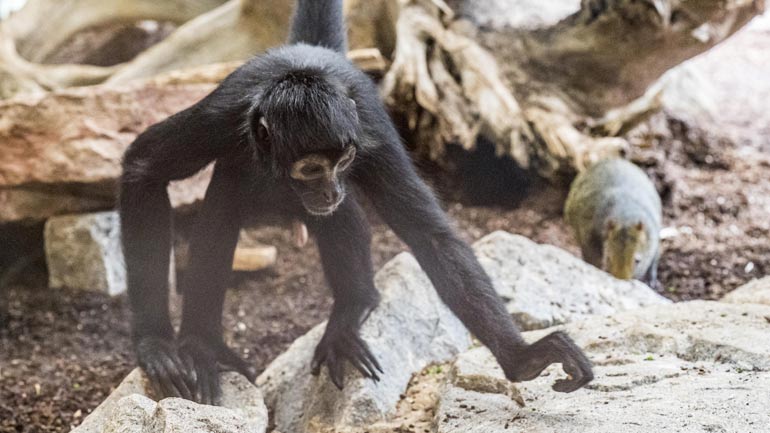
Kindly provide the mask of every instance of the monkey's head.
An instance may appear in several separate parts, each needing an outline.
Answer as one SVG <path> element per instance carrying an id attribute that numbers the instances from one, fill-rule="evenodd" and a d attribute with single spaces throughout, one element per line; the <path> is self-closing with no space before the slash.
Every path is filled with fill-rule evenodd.
<path id="1" fill-rule="evenodd" d="M 644 222 L 639 222 L 628 224 L 622 224 L 614 220 L 608 220 L 605 229 L 603 255 L 603 269 L 617 278 L 628 280 L 641 273 L 640 268 L 648 247 L 648 237 Z"/>
<path id="2" fill-rule="evenodd" d="M 322 70 L 307 68 L 289 70 L 277 77 L 265 90 L 250 120 L 254 138 L 258 146 L 258 153 L 270 160 L 277 176 L 287 180 L 307 211 L 313 215 L 324 216 L 333 213 L 346 197 L 345 179 L 355 161 L 361 134 L 356 102 L 345 87 L 331 75 Z"/>

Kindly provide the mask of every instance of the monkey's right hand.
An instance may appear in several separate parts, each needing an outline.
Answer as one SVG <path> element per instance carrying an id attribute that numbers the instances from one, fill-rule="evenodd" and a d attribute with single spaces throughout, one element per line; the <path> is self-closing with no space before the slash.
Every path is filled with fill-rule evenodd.
<path id="1" fill-rule="evenodd" d="M 193 335 L 181 337 L 178 342 L 157 336 L 148 336 L 140 338 L 136 346 L 139 365 L 143 369 L 156 392 L 162 397 L 179 397 L 205 404 L 217 404 L 221 396 L 221 390 L 218 372 L 223 371 L 237 371 L 253 382 L 256 377 L 254 370 L 222 341 L 214 341 Z"/>

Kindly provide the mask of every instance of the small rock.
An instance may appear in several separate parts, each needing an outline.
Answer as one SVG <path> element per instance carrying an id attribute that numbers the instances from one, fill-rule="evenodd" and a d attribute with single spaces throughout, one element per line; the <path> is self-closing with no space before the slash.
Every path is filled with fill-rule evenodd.
<path id="1" fill-rule="evenodd" d="M 177 398 L 166 398 L 157 403 L 147 396 L 147 381 L 138 367 L 129 374 L 113 393 L 86 418 L 72 433 L 265 433 L 268 423 L 268 413 L 260 391 L 243 376 L 232 372 L 220 374 L 223 394 L 221 406 L 208 406 Z"/>
<path id="2" fill-rule="evenodd" d="M 537 244 L 524 237 L 499 231 L 482 238 L 475 246 L 479 260 L 495 283 L 496 290 L 507 302 L 507 308 L 524 330 L 540 329 L 595 314 L 605 315 L 657 304 L 666 304 L 670 302 L 639 281 L 629 281 L 619 280 L 563 250 L 553 246 Z"/>
<path id="3" fill-rule="evenodd" d="M 741 286 L 724 296 L 721 301 L 731 303 L 750 303 L 770 305 L 770 276 L 753 280 L 748 283 Z"/>
<path id="4" fill-rule="evenodd" d="M 119 400 L 105 424 L 101 433 L 144 433 L 152 430 L 152 418 L 157 406 L 156 402 L 146 396 L 138 394 L 131 394 Z"/>
<path id="5" fill-rule="evenodd" d="M 120 238 L 119 219 L 117 212 L 104 212 L 91 214 L 54 217 L 47 221 L 44 232 L 46 257 L 49 273 L 49 287 L 55 288 L 67 287 L 95 291 L 102 291 L 114 296 L 126 291 L 126 278 Z"/>

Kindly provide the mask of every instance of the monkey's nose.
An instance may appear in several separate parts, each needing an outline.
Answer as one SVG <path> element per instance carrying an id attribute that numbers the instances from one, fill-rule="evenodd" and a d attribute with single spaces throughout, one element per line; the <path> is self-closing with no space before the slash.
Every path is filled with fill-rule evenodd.
<path id="1" fill-rule="evenodd" d="M 333 190 L 329 190 L 324 192 L 323 196 L 325 200 L 328 204 L 332 204 L 337 202 L 339 198 L 339 192 Z"/>

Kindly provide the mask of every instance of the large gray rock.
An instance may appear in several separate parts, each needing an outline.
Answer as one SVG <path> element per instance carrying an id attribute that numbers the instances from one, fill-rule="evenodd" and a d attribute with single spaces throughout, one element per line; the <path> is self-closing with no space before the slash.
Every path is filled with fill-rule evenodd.
<path id="1" fill-rule="evenodd" d="M 267 404 L 274 412 L 276 429 L 285 433 L 318 432 L 325 428 L 343 431 L 352 426 L 364 426 L 389 418 L 412 376 L 430 363 L 445 361 L 467 346 L 469 340 L 463 326 L 440 301 L 427 277 L 410 254 L 402 254 L 390 262 L 377 274 L 376 283 L 383 296 L 383 302 L 365 323 L 362 333 L 385 370 L 383 380 L 378 384 L 361 378 L 357 372 L 349 372 L 344 391 L 338 391 L 324 374 L 317 378 L 309 375 L 309 367 L 315 347 L 323 334 L 323 325 L 315 328 L 295 342 L 288 351 L 276 359 L 257 381 L 265 393 Z M 492 278 L 499 293 L 508 300 L 508 309 L 526 328 L 539 328 L 592 314 L 615 312 L 647 305 L 669 303 L 646 286 L 637 282 L 620 281 L 555 247 L 538 245 L 520 236 L 496 232 L 477 242 L 475 246 L 480 261 Z M 504 380 L 482 385 L 503 389 L 512 397 L 516 392 Z"/>
<path id="2" fill-rule="evenodd" d="M 506 300 L 508 309 L 524 330 L 540 329 L 595 314 L 606 315 L 621 311 L 670 302 L 640 282 L 619 280 L 559 248 L 548 245 L 540 245 L 524 237 L 499 231 L 486 236 L 476 243 L 475 247 L 479 260 L 494 281 L 497 292 Z"/>
<path id="3" fill-rule="evenodd" d="M 527 407 L 520 407 L 509 393 L 488 387 L 480 392 L 472 387 L 457 384 L 502 381 L 503 377 L 490 353 L 482 347 L 463 353 L 454 364 L 454 378 L 443 392 L 437 415 L 437 432 L 490 433 L 518 431 L 539 432 L 639 432 L 662 431 L 693 432 L 767 432 L 770 425 L 770 395 L 767 390 L 770 385 L 770 326 L 765 318 L 770 315 L 770 307 L 761 305 L 737 305 L 714 302 L 696 301 L 686 303 L 653 307 L 606 317 L 596 317 L 563 326 L 587 352 L 595 366 L 596 379 L 585 389 L 569 394 L 555 393 L 550 387 L 555 379 L 564 375 L 558 366 L 551 366 L 537 379 L 517 385 Z M 531 341 L 543 337 L 551 329 L 527 333 L 526 338 Z"/>
<path id="4" fill-rule="evenodd" d="M 268 413 L 260 391 L 244 377 L 236 373 L 230 372 L 221 374 L 223 396 L 221 407 L 202 405 L 186 400 L 175 398 L 164 399 L 157 403 L 148 396 L 146 380 L 140 369 L 135 369 L 124 380 L 111 395 L 86 418 L 72 433 L 265 433 L 268 423 Z"/>
<path id="5" fill-rule="evenodd" d="M 722 300 L 723 302 L 734 303 L 750 303 L 770 305 L 770 277 L 766 277 L 754 280 L 738 288 L 724 296 Z"/>
<path id="6" fill-rule="evenodd" d="M 49 273 L 49 286 L 53 288 L 66 287 L 105 292 L 113 296 L 122 293 L 126 290 L 126 278 L 120 238 L 118 212 L 104 212 L 91 214 L 54 217 L 47 221 L 44 232 L 46 257 Z"/>
<path id="7" fill-rule="evenodd" d="M 329 427 L 338 432 L 350 426 L 365 426 L 384 419 L 393 412 L 413 373 L 420 371 L 429 363 L 447 360 L 470 346 L 470 337 L 461 322 L 443 305 L 416 261 L 410 254 L 402 253 L 387 264 L 376 274 L 375 283 L 382 295 L 382 302 L 363 325 L 362 334 L 385 371 L 379 384 L 364 378 L 348 364 L 344 390 L 339 392 L 329 379 L 325 371 L 318 377 L 310 376 L 310 363 L 314 350 L 324 331 L 324 325 L 320 325 L 293 343 L 287 351 L 276 359 L 258 379 L 257 383 L 265 394 L 267 404 L 273 410 L 276 429 L 284 433 L 317 432 Z"/>

